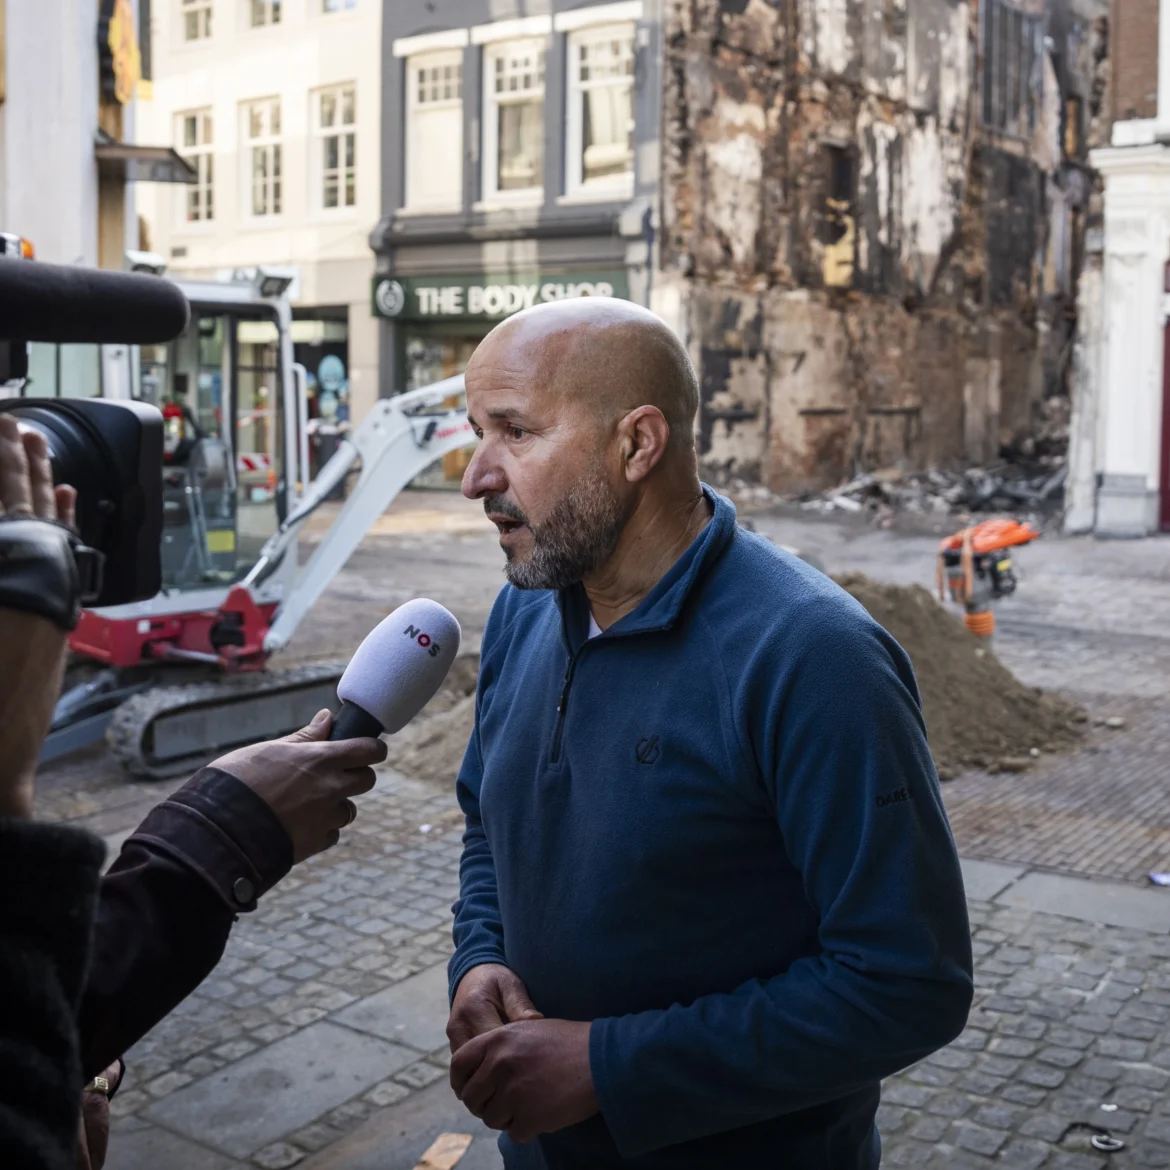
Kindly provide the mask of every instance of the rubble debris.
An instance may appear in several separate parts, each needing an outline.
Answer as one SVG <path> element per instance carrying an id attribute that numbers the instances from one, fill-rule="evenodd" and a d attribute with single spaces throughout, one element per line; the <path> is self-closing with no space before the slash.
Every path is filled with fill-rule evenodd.
<path id="1" fill-rule="evenodd" d="M 907 474 L 896 468 L 863 474 L 836 488 L 822 493 L 799 493 L 789 498 L 807 510 L 830 514 L 834 512 L 858 513 L 869 512 L 879 519 L 894 513 L 953 515 L 1009 512 L 1043 520 L 1060 513 L 1067 471 L 1066 467 L 1034 469 L 1022 464 L 1005 463 L 989 468 L 973 468 L 958 472 L 935 470 Z"/>
<path id="2" fill-rule="evenodd" d="M 878 520 L 896 513 L 952 515 L 1004 512 L 1026 515 L 1042 524 L 1057 517 L 1063 508 L 1069 426 L 1069 399 L 1061 394 L 1047 397 L 1028 432 L 1001 446 L 998 464 L 955 470 L 906 471 L 896 466 L 859 474 L 851 480 L 827 491 L 795 493 L 787 498 L 809 510 L 821 512 L 872 513 Z"/>

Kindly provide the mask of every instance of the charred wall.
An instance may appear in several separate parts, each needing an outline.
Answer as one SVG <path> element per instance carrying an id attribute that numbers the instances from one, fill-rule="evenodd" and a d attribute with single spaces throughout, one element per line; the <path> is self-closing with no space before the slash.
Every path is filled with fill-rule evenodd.
<path id="1" fill-rule="evenodd" d="M 743 478 L 780 490 L 826 487 L 857 472 L 896 464 L 913 467 L 985 461 L 1026 433 L 1045 393 L 1063 393 L 1084 200 L 1082 118 L 1088 105 L 1067 100 L 1092 88 L 1084 15 L 1062 16 L 1062 41 L 1017 64 L 1029 110 L 984 105 L 981 87 L 980 14 L 968 0 L 675 0 L 668 5 L 663 160 L 663 268 L 685 284 L 690 342 L 702 383 L 700 430 L 705 470 L 716 479 Z M 1035 29 L 1050 18 L 1034 6 Z"/>

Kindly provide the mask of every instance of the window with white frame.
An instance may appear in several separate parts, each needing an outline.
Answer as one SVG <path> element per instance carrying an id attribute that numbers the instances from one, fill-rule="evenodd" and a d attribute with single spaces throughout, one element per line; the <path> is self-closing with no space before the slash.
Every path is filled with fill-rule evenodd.
<path id="1" fill-rule="evenodd" d="M 633 131 L 634 26 L 630 23 L 582 30 L 573 34 L 568 41 L 568 111 L 566 141 L 567 159 L 566 176 L 569 195 L 605 195 L 628 193 L 632 190 L 634 154 Z"/>
<path id="2" fill-rule="evenodd" d="M 356 8 L 356 0 L 321 0 L 322 11 L 326 13 L 333 13 L 345 10 Z"/>
<path id="3" fill-rule="evenodd" d="M 250 27 L 255 28 L 278 24 L 281 22 L 282 12 L 282 0 L 250 0 Z"/>
<path id="4" fill-rule="evenodd" d="M 282 174 L 281 121 L 280 103 L 278 97 L 249 102 L 244 108 L 245 170 L 250 188 L 250 214 L 255 217 L 280 215 L 282 208 Z"/>
<path id="5" fill-rule="evenodd" d="M 190 42 L 211 37 L 213 0 L 180 0 L 184 40 Z"/>
<path id="6" fill-rule="evenodd" d="M 407 59 L 406 188 L 405 206 L 410 209 L 441 211 L 458 210 L 462 204 L 463 119 L 462 85 L 463 50 L 455 49 L 421 54 Z"/>
<path id="7" fill-rule="evenodd" d="M 178 115 L 178 133 L 179 151 L 196 173 L 195 182 L 186 186 L 184 194 L 184 221 L 190 223 L 214 220 L 214 169 L 212 112 L 209 108 L 182 113 Z"/>
<path id="8" fill-rule="evenodd" d="M 545 40 L 537 39 L 493 44 L 485 48 L 484 160 L 484 198 L 526 199 L 538 197 L 543 186 L 543 173 Z"/>
<path id="9" fill-rule="evenodd" d="M 356 203 L 356 101 L 354 84 L 346 84 L 318 91 L 313 96 L 314 114 L 313 122 L 316 141 L 318 207 L 324 210 L 353 207 Z"/>

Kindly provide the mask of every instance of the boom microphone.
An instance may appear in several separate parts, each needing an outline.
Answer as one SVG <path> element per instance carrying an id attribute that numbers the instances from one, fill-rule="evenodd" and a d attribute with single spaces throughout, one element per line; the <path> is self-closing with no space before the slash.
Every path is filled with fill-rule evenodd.
<path id="1" fill-rule="evenodd" d="M 0 339 L 53 343 L 84 343 L 161 344 L 176 338 L 187 328 L 191 310 L 184 294 L 171 282 L 161 277 L 51 264 L 12 258 L 0 258 Z"/>
<path id="2" fill-rule="evenodd" d="M 454 661 L 462 636 L 458 621 L 447 609 L 432 600 L 421 598 L 409 601 L 391 613 L 361 642 L 336 688 L 343 705 L 333 724 L 330 740 L 338 740 L 395 733 L 412 720 L 437 692 Z"/>

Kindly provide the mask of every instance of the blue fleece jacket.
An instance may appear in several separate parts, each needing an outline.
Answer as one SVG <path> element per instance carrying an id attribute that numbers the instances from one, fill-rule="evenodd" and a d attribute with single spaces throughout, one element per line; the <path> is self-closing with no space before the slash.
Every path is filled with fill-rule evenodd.
<path id="1" fill-rule="evenodd" d="M 637 609 L 590 641 L 585 592 L 501 592 L 484 633 L 475 727 L 457 783 L 466 823 L 449 986 L 480 962 L 506 963 L 523 979 L 536 1006 L 548 1017 L 591 1021 L 590 1058 L 601 1116 L 523 1147 L 501 1138 L 506 1167 L 548 1170 L 725 1170 L 873 1170 L 881 1156 L 874 1120 L 881 1079 L 952 1040 L 965 1024 L 972 993 L 969 933 L 961 875 L 927 744 L 913 672 L 904 652 L 853 599 L 818 571 L 737 526 L 733 505 L 708 489 L 714 518 Z"/>

